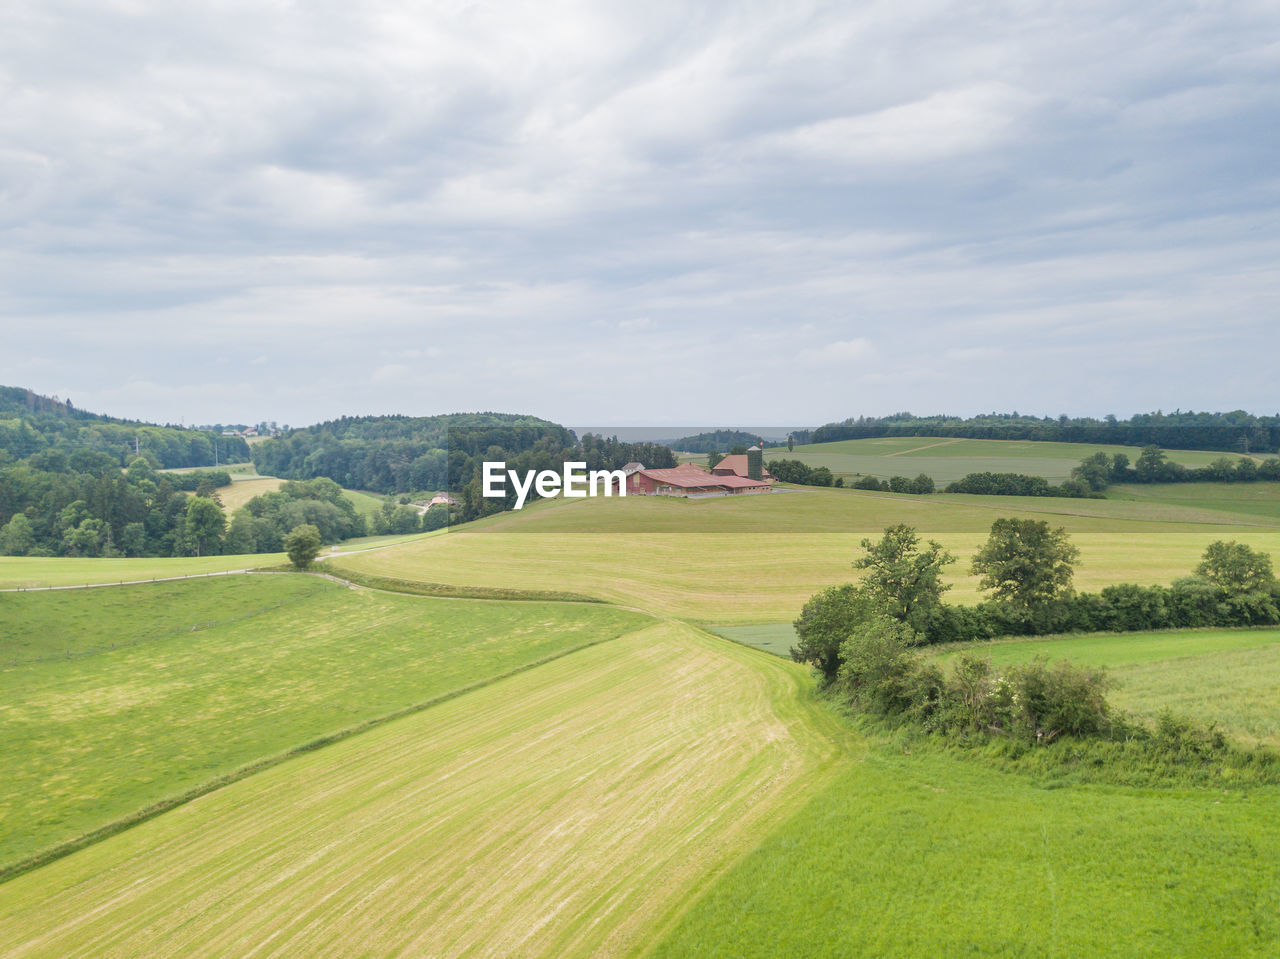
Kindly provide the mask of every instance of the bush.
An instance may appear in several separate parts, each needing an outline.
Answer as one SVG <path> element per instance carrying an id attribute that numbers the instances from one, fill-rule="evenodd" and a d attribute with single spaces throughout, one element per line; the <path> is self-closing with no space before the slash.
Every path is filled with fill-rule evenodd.
<path id="1" fill-rule="evenodd" d="M 873 715 L 890 716 L 907 712 L 915 703 L 915 698 L 920 689 L 919 676 L 920 660 L 908 647 L 916 640 L 913 631 L 904 624 L 887 616 L 875 615 L 863 621 L 840 647 L 841 662 L 836 683 L 855 706 Z"/>

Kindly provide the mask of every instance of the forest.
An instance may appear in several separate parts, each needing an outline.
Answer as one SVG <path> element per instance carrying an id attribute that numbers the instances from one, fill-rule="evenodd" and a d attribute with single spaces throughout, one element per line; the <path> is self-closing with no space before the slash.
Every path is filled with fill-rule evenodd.
<path id="1" fill-rule="evenodd" d="M 1137 414 L 1124 421 L 1110 415 L 1103 418 L 1059 416 L 1055 418 L 993 413 L 967 418 L 943 415 L 917 416 L 904 411 L 883 417 L 859 417 L 825 425 L 811 431 L 795 431 L 796 443 L 815 443 L 888 436 L 929 436 L 978 439 L 1044 441 L 1119 445 L 1141 447 L 1154 445 L 1167 449 L 1217 450 L 1249 454 L 1280 451 L 1280 415 L 1258 416 L 1239 410 L 1225 413 L 1180 411 Z"/>

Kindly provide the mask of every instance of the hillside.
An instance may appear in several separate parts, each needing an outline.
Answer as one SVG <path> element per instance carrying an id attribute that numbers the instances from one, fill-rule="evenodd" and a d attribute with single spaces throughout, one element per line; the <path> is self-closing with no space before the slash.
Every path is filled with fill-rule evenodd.
<path id="1" fill-rule="evenodd" d="M 945 415 L 917 416 L 905 412 L 883 417 L 857 417 L 794 434 L 798 442 L 824 443 L 842 440 L 903 436 L 1037 441 L 1129 446 L 1155 445 L 1165 449 L 1209 450 L 1240 453 L 1275 452 L 1280 448 L 1280 415 L 1256 416 L 1243 410 L 1221 413 L 1182 411 L 1136 414 L 1128 419 L 1079 417 L 1039 418 L 1012 414 L 992 414 L 965 418 Z"/>
<path id="2" fill-rule="evenodd" d="M 23 388 L 0 386 L 0 463 L 24 460 L 36 454 L 53 453 L 65 456 L 81 451 L 105 454 L 122 467 L 141 451 L 159 468 L 198 467 L 248 460 L 249 448 L 240 437 L 222 437 L 210 432 L 177 428 L 115 418 L 74 408 L 70 401 L 40 395 Z"/>

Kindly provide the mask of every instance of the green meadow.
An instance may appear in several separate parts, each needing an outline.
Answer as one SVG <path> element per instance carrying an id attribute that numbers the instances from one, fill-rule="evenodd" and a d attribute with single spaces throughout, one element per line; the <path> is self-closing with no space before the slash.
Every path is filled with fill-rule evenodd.
<path id="1" fill-rule="evenodd" d="M 345 568 L 369 575 L 437 583 L 570 591 L 710 624 L 734 626 L 792 622 L 806 599 L 821 587 L 850 580 L 861 539 L 879 536 L 885 526 L 903 522 L 941 543 L 959 559 L 947 576 L 949 600 L 968 604 L 981 598 L 968 566 L 996 518 L 1011 515 L 1039 519 L 1067 529 L 1081 553 L 1075 580 L 1077 588 L 1095 591 L 1117 582 L 1168 583 L 1192 571 L 1206 546 L 1217 539 L 1236 540 L 1262 550 L 1275 549 L 1280 520 L 1162 503 L 967 496 L 917 496 L 815 489 L 756 496 L 693 500 L 646 497 L 538 502 L 524 509 L 451 530 L 446 536 L 420 537 L 395 548 L 356 554 L 333 561 L 336 573 Z"/>
<path id="2" fill-rule="evenodd" d="M 640 614 L 603 606 L 434 600 L 346 588 L 310 575 L 225 577 L 100 590 L 33 592 L 5 596 L 0 603 L 0 761 L 0 868 L 92 832 L 256 763 L 397 712 L 422 705 L 575 649 L 616 637 L 646 622 Z"/>
<path id="3" fill-rule="evenodd" d="M 694 501 L 651 498 L 546 501 L 447 531 L 346 543 L 317 566 L 356 585 L 300 574 L 242 574 L 94 589 L 0 593 L 0 872 L 0 955 L 131 955 L 908 956 L 1274 956 L 1280 953 L 1280 786 L 1174 776 L 1138 787 L 995 764 L 953 748 L 855 723 L 815 693 L 808 671 L 785 659 L 800 606 L 818 588 L 852 579 L 860 540 L 904 522 L 958 554 L 949 601 L 980 599 L 967 564 L 998 516 L 1027 516 L 1065 527 L 1080 550 L 1076 587 L 1168 582 L 1191 571 L 1208 542 L 1233 538 L 1274 554 L 1280 535 L 1276 484 L 1136 488 L 1102 501 L 876 494 L 834 489 Z M 999 663 L 1068 658 L 1108 669 L 1115 707 L 1151 723 L 1165 710 L 1218 727 L 1243 747 L 1280 746 L 1280 629 L 1098 635 L 1003 641 L 968 648 Z M 0 583 L 75 585 L 281 565 L 282 556 L 175 560 L 0 560 Z M 1056 460 L 1058 449 L 918 448 L 898 440 L 878 453 L 880 460 Z M 576 594 L 601 603 L 439 598 L 442 588 L 492 595 Z M 1090 450 L 1071 445 L 1067 469 Z"/>
<path id="4" fill-rule="evenodd" d="M 1280 747 L 1280 629 L 1242 629 L 1238 630 L 1193 630 L 1002 640 L 973 645 L 967 650 L 959 646 L 947 647 L 939 654 L 944 661 L 966 652 L 989 658 L 998 664 L 1027 662 L 1038 658 L 1049 660 L 1069 659 L 1090 665 L 1106 667 L 1116 686 L 1110 699 L 1121 709 L 1151 721 L 1163 711 L 1215 725 L 1241 744 Z"/>
<path id="5" fill-rule="evenodd" d="M 777 458 L 796 459 L 812 467 L 825 466 L 838 476 L 868 475 L 883 479 L 896 475 L 914 477 L 922 473 L 931 476 L 940 487 L 974 472 L 1008 472 L 1043 476 L 1054 484 L 1070 477 L 1071 469 L 1088 456 L 1100 451 L 1110 456 L 1122 452 L 1134 463 L 1142 448 L 1087 444 L 918 437 L 884 437 L 816 444 L 798 445 L 789 453 L 785 446 L 767 448 L 765 460 Z M 1205 466 L 1228 453 L 1170 450 L 1169 460 L 1191 467 Z"/>

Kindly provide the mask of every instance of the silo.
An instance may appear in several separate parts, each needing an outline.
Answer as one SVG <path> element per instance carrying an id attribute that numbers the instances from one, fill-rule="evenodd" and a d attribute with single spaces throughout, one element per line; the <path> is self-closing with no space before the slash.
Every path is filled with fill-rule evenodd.
<path id="1" fill-rule="evenodd" d="M 763 453 L 760 446 L 754 445 L 747 450 L 747 473 L 749 478 L 757 481 L 762 480 L 763 472 Z"/>

